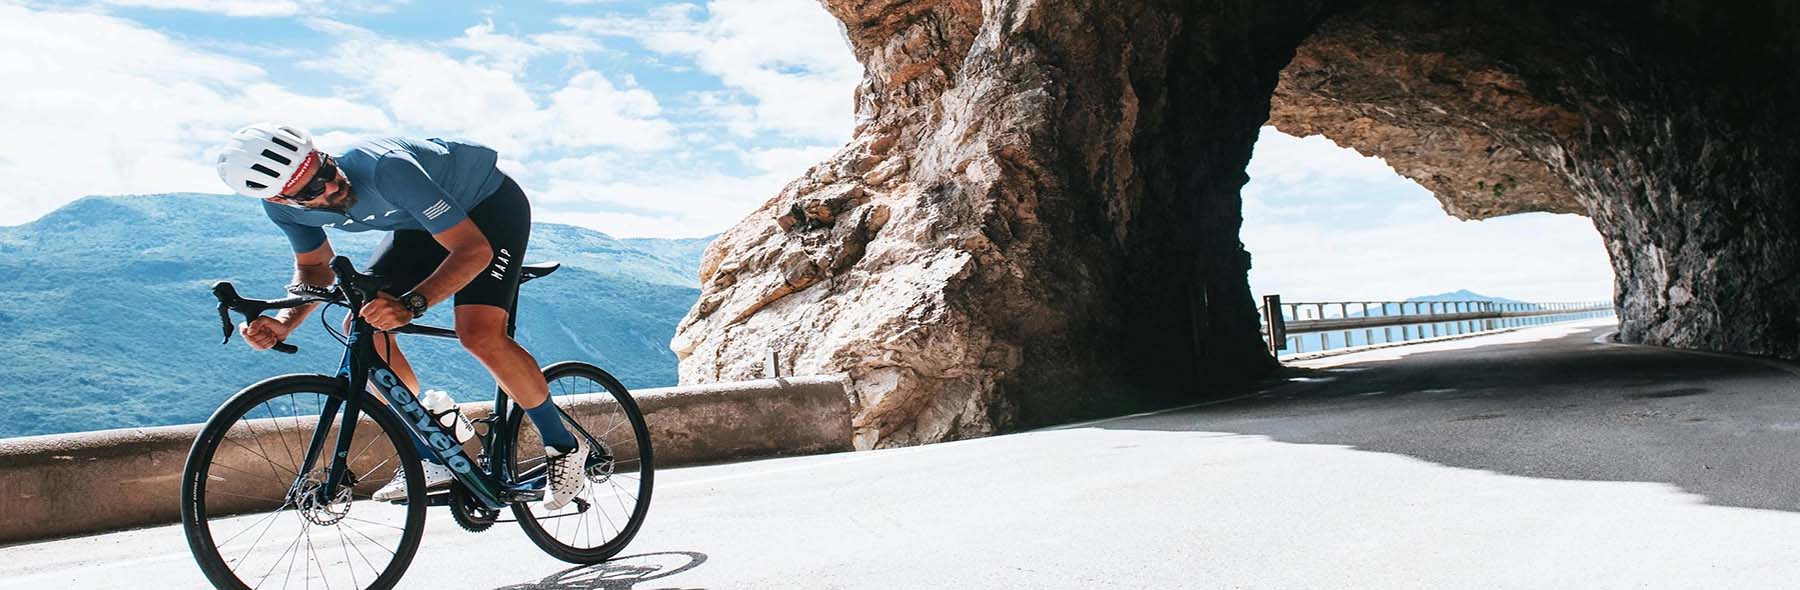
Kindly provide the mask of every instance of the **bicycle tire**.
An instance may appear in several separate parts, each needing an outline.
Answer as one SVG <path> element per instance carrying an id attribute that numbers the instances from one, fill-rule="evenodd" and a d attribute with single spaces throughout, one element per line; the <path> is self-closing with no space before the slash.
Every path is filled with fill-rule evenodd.
<path id="1" fill-rule="evenodd" d="M 551 400 L 569 412 L 569 397 L 579 395 L 598 395 L 601 391 L 586 391 L 558 383 L 586 381 L 604 391 L 616 405 L 617 417 L 624 422 L 612 422 L 602 413 L 607 412 L 604 400 L 596 400 L 598 407 L 590 405 L 592 412 L 570 411 L 593 437 L 589 441 L 591 457 L 595 452 L 594 438 L 608 442 L 613 452 L 612 465 L 636 464 L 636 473 L 613 471 L 601 482 L 590 477 L 589 489 L 584 493 L 591 506 L 598 506 L 601 500 L 596 491 L 598 484 L 605 484 L 607 490 L 624 493 L 611 496 L 623 510 L 626 496 L 631 500 L 623 526 L 606 516 L 612 502 L 596 511 L 605 519 L 593 519 L 584 513 L 574 513 L 582 525 L 567 525 L 569 506 L 556 513 L 539 514 L 540 506 L 524 502 L 514 503 L 511 508 L 525 534 L 544 552 L 562 561 L 579 564 L 601 563 L 623 550 L 637 533 L 646 518 L 654 485 L 654 456 L 647 426 L 640 410 L 628 390 L 607 372 L 591 364 L 568 360 L 545 368 L 544 373 L 551 392 Z M 530 468 L 529 461 L 542 455 L 535 426 L 525 423 L 524 412 L 514 412 L 507 425 L 514 438 L 509 459 L 516 474 Z M 579 532 L 569 541 L 563 541 L 562 529 L 584 526 L 589 519 L 594 520 L 586 545 L 579 543 Z M 629 445 L 609 434 L 628 422 L 632 436 Z M 606 531 L 609 524 L 614 534 L 597 545 L 592 543 L 592 530 Z M 636 479 L 635 490 L 614 480 Z M 558 522 L 548 529 L 543 522 L 553 519 Z M 570 428 L 579 437 L 582 432 Z"/>
<path id="2" fill-rule="evenodd" d="M 222 405 L 205 424 L 191 448 L 183 472 L 181 520 L 189 548 L 208 580 L 222 590 L 245 590 L 262 584 L 246 581 L 221 547 L 241 539 L 257 526 L 264 527 L 236 564 L 254 574 L 250 559 L 265 536 L 278 525 L 286 527 L 284 514 L 293 514 L 306 543 L 308 562 L 301 575 L 310 581 L 314 567 L 327 582 L 338 569 L 319 562 L 317 558 L 337 559 L 317 547 L 340 548 L 354 586 L 370 590 L 388 590 L 396 584 L 414 558 L 423 534 L 426 503 L 420 459 L 403 426 L 369 392 L 360 392 L 363 411 L 351 443 L 358 450 L 350 459 L 353 473 L 363 466 L 360 484 L 347 491 L 343 502 L 300 508 L 284 495 L 300 462 L 293 455 L 281 456 L 268 448 L 279 445 L 303 455 L 317 422 L 317 413 L 308 416 L 295 394 L 313 394 L 316 410 L 329 398 L 345 401 L 345 381 L 324 375 L 293 374 L 271 378 L 245 388 Z M 409 481 L 405 505 L 397 508 L 366 498 L 366 493 L 393 461 Z M 243 528 L 222 543 L 216 542 L 215 525 L 256 517 L 238 517 L 241 504 L 281 501 L 263 520 Z M 373 535 L 349 523 L 355 520 L 401 530 L 392 550 L 374 537 L 392 534 L 378 529 Z M 327 431 L 326 447 L 313 473 L 329 463 L 342 415 L 340 410 Z M 391 554 L 385 567 L 376 566 L 358 540 L 358 535 Z M 314 542 L 312 526 L 336 528 L 338 547 L 331 547 L 329 536 Z M 301 538 L 297 535 L 287 551 L 293 553 L 286 570 L 291 580 Z M 364 586 L 354 562 L 359 556 L 374 574 Z M 315 515 L 334 516 L 339 508 L 344 512 L 330 525 L 318 523 Z M 244 455 L 258 456 L 267 463 L 268 476 L 250 459 Z M 263 580 L 271 576 L 284 556 L 277 556 Z M 360 501 L 368 503 L 357 518 L 350 517 Z M 369 518 L 403 523 L 398 528 Z M 267 411 L 269 419 L 256 417 L 259 408 Z M 273 401 L 288 396 L 287 406 Z M 363 465 L 381 458 L 373 468 Z"/>

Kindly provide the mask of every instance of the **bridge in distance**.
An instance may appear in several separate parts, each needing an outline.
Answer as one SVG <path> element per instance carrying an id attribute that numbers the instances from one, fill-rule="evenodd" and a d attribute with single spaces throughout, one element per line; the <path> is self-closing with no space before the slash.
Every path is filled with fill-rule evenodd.
<path id="1" fill-rule="evenodd" d="M 1800 577 L 1800 467 L 1800 370 L 1786 363 L 1606 343 L 1611 321 L 1600 320 L 1294 362 L 1295 369 L 1243 398 L 1149 414 L 932 446 L 663 470 L 648 525 L 622 558 L 600 566 L 572 567 L 544 556 L 514 528 L 465 534 L 437 510 L 402 588 L 596 589 L 731 588 L 1215 588 L 1611 588 L 1786 587 Z M 196 588 L 205 586 L 176 525 L 0 548 L 0 588 Z"/>

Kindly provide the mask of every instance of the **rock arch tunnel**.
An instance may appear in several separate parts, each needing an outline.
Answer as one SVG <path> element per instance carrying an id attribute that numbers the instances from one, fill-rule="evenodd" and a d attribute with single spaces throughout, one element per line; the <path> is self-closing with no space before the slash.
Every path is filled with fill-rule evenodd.
<path id="1" fill-rule="evenodd" d="M 1176 0 L 825 0 L 864 67 L 853 140 L 714 242 L 702 261 L 702 295 L 673 340 L 684 383 L 757 377 L 774 351 L 782 374 L 845 373 L 857 400 L 856 445 L 866 449 L 975 436 L 1154 402 L 1205 398 L 1275 367 L 1260 341 L 1245 273 L 1252 262 L 1238 238 L 1244 171 L 1261 124 L 1296 135 L 1320 134 L 1389 163 L 1433 192 L 1451 215 L 1471 219 L 1531 211 L 1578 212 L 1593 219 L 1613 261 L 1623 340 L 1653 344 L 1786 357 L 1800 356 L 1800 207 L 1792 187 L 1800 178 L 1800 9 L 1781 2 L 1540 2 Z"/>

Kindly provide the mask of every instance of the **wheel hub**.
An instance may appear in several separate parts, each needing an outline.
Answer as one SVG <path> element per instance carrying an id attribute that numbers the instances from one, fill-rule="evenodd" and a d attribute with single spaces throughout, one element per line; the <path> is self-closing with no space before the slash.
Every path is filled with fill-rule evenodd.
<path id="1" fill-rule="evenodd" d="M 592 483 L 598 484 L 607 482 L 616 470 L 616 463 L 610 452 L 602 449 L 588 453 L 584 472 L 587 479 Z"/>
<path id="2" fill-rule="evenodd" d="M 327 494 L 323 490 L 325 483 L 320 477 L 310 477 L 291 493 L 290 502 L 304 519 L 313 524 L 323 526 L 335 525 L 347 516 L 351 509 L 354 478 L 347 475 L 345 485 L 340 486 L 336 492 Z"/>

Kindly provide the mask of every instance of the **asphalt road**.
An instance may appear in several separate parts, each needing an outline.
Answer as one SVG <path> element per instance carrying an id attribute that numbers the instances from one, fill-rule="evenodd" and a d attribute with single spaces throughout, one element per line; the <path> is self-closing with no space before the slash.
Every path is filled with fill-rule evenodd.
<path id="1" fill-rule="evenodd" d="M 1779 363 L 1595 342 L 1609 328 L 1590 322 L 1312 361 L 1247 398 L 1101 422 L 925 447 L 661 471 L 649 523 L 622 560 L 578 568 L 543 557 L 516 529 L 467 534 L 437 513 L 402 588 L 603 589 L 798 588 L 1792 588 L 1800 581 L 1800 467 L 1800 371 Z M 204 585 L 174 526 L 0 548 L 0 588 L 196 588 Z"/>

